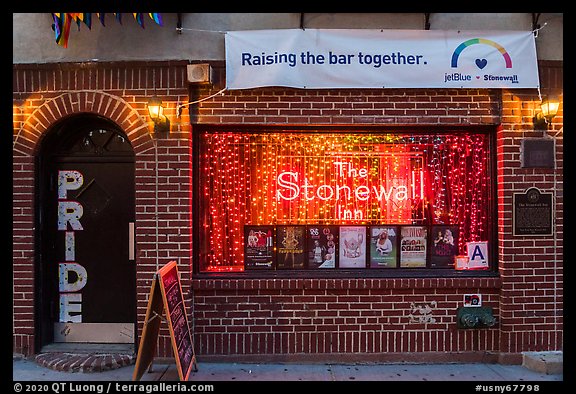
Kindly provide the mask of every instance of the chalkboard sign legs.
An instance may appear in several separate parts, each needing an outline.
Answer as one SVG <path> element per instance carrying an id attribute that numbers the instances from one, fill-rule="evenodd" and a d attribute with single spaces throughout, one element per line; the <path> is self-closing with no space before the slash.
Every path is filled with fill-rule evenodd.
<path id="1" fill-rule="evenodd" d="M 153 316 L 149 319 L 150 320 L 145 321 L 145 325 L 149 324 L 152 320 L 157 319 L 157 318 L 164 322 L 166 322 L 166 320 L 163 316 L 159 315 L 156 311 L 152 311 Z M 147 373 L 153 373 L 153 359 L 152 361 L 151 359 L 150 364 L 147 369 Z"/>
<path id="2" fill-rule="evenodd" d="M 155 274 L 151 288 L 147 311 L 133 376 L 134 381 L 140 380 L 145 369 L 151 370 L 161 322 L 167 322 L 170 331 L 171 341 L 180 380 L 187 381 L 191 370 L 197 372 L 198 368 L 183 297 L 176 261 L 170 261 Z M 167 317 L 162 317 L 165 311 Z"/>
<path id="3" fill-rule="evenodd" d="M 161 318 L 164 308 L 161 293 L 160 284 L 156 273 L 151 286 L 146 315 L 134 370 L 133 375 L 133 381 L 139 381 L 146 369 L 150 370 L 154 356 L 157 340 L 162 319 L 157 318 L 159 315 Z"/>

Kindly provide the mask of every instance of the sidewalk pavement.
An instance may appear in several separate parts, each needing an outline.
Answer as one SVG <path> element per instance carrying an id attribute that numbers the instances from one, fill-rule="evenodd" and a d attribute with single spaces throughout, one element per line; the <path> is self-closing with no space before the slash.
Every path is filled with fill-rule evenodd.
<path id="1" fill-rule="evenodd" d="M 237 381 L 432 381 L 517 382 L 521 383 L 551 381 L 563 381 L 563 374 L 549 374 L 533 371 L 521 365 L 479 364 L 317 364 L 267 363 L 263 364 L 249 363 L 203 363 L 198 360 L 198 370 L 190 373 L 189 381 L 203 382 L 224 381 L 232 382 Z M 33 361 L 24 359 L 13 359 L 13 382 L 38 381 L 131 381 L 135 365 L 126 366 L 108 371 L 87 373 L 79 372 L 60 372 L 42 366 Z M 176 364 L 153 364 L 151 370 L 145 372 L 140 382 L 179 382 Z"/>

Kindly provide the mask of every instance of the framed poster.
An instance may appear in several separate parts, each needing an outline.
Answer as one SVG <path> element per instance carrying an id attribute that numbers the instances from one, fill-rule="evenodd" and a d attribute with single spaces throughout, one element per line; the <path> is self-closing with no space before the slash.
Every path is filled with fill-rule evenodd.
<path id="1" fill-rule="evenodd" d="M 458 253 L 459 241 L 459 226 L 439 225 L 434 225 L 431 230 L 431 241 L 430 245 L 431 251 L 431 268 L 455 268 L 455 257 Z"/>
<path id="2" fill-rule="evenodd" d="M 339 230 L 338 226 L 308 226 L 306 229 L 307 249 L 307 268 L 314 269 L 335 268 L 338 257 L 338 244 Z"/>
<path id="3" fill-rule="evenodd" d="M 398 227 L 396 226 L 370 226 L 369 231 L 370 236 L 369 243 L 369 268 L 393 268 L 397 267 L 398 247 L 397 243 Z"/>
<path id="4" fill-rule="evenodd" d="M 277 251 L 276 257 L 277 269 L 293 269 L 304 268 L 306 259 L 305 248 L 305 226 L 289 225 L 277 225 L 276 239 Z"/>
<path id="5" fill-rule="evenodd" d="M 366 255 L 366 241 L 367 239 L 365 226 L 340 226 L 339 231 L 339 268 L 366 268 L 366 264 L 367 260 Z"/>
<path id="6" fill-rule="evenodd" d="M 244 263 L 245 269 L 274 269 L 274 242 L 273 235 L 275 230 L 274 226 L 244 225 Z"/>
<path id="7" fill-rule="evenodd" d="M 427 228 L 424 226 L 401 226 L 400 251 L 400 267 L 405 268 L 417 268 L 426 267 L 427 243 Z"/>

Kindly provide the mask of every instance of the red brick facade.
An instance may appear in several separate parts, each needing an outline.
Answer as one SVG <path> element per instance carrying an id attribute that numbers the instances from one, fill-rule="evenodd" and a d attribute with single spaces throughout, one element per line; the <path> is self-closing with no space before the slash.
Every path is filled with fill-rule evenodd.
<path id="1" fill-rule="evenodd" d="M 14 109 L 13 184 L 14 353 L 34 354 L 35 325 L 34 296 L 35 264 L 35 158 L 43 136 L 55 122 L 72 114 L 87 112 L 102 115 L 120 126 L 134 147 L 136 167 L 136 226 L 138 325 L 140 334 L 153 272 L 171 259 L 178 260 L 189 307 L 197 355 L 208 357 L 257 358 L 261 360 L 311 359 L 390 360 L 450 360 L 518 362 L 521 351 L 563 349 L 563 281 L 562 106 L 547 134 L 556 139 L 556 169 L 528 169 L 520 167 L 520 139 L 543 134 L 533 130 L 532 119 L 540 102 L 536 90 L 517 91 L 462 89 L 309 90 L 270 88 L 228 92 L 189 106 L 177 117 L 177 106 L 217 93 L 222 87 L 224 68 L 217 63 L 215 86 L 187 86 L 185 62 L 139 63 L 24 65 L 13 66 Z M 491 277 L 460 277 L 335 279 L 273 278 L 226 279 L 204 276 L 192 277 L 191 140 L 194 124 L 259 125 L 332 125 L 493 126 L 496 131 L 497 201 L 498 274 Z M 548 237 L 513 237 L 512 232 L 512 195 L 533 186 L 555 193 L 556 234 Z M 499 324 L 492 328 L 472 330 L 457 329 L 456 312 L 464 293 L 482 293 L 484 305 L 492 307 Z M 155 93 L 164 100 L 171 123 L 170 135 L 154 135 L 146 110 L 146 99 Z M 541 63 L 542 93 L 562 91 L 562 63 Z M 162 331 L 157 354 L 168 357 L 171 353 L 167 330 Z"/>

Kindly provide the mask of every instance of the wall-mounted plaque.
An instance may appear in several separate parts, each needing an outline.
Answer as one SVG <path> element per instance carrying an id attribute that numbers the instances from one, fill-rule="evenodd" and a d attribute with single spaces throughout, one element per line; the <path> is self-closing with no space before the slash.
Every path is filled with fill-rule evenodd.
<path id="1" fill-rule="evenodd" d="M 553 234 L 553 227 L 552 223 L 553 215 L 553 210 L 552 193 L 542 193 L 536 186 L 528 189 L 525 193 L 514 193 L 513 200 L 514 211 L 513 212 L 513 236 L 520 236 L 531 235 L 538 236 L 547 236 Z"/>
<path id="2" fill-rule="evenodd" d="M 552 138 L 525 138 L 521 140 L 521 166 L 524 168 L 555 168 L 555 140 Z"/>

